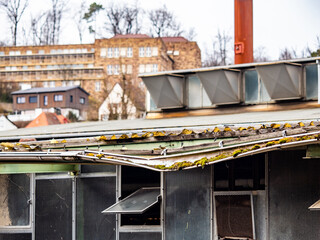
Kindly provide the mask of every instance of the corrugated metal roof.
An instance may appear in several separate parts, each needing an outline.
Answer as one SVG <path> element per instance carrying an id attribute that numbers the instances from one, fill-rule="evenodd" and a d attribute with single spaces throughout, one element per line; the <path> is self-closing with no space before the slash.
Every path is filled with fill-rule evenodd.
<path id="1" fill-rule="evenodd" d="M 59 92 L 63 92 L 70 91 L 70 90 L 78 88 L 84 92 L 89 95 L 84 89 L 79 86 L 65 86 L 65 87 L 43 88 L 32 88 L 23 90 L 15 91 L 11 93 L 12 95 L 23 94 L 37 94 L 42 93 Z"/>

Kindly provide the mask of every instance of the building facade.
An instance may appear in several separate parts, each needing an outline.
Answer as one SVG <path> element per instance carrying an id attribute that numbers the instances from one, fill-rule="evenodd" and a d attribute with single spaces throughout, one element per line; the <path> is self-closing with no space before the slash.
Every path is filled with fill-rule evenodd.
<path id="1" fill-rule="evenodd" d="M 66 45 L 28 46 L 24 46 L 0 47 L 0 83 L 14 90 L 21 90 L 33 87 L 54 87 L 78 85 L 85 89 L 94 98 L 101 104 L 117 82 L 125 80 L 138 89 L 144 95 L 144 87 L 142 81 L 138 78 L 138 74 L 179 69 L 184 69 L 197 68 L 201 66 L 201 55 L 200 50 L 196 42 L 191 42 L 182 37 L 152 38 L 143 34 L 136 35 L 118 35 L 109 39 L 98 39 L 92 44 Z"/>
<path id="2" fill-rule="evenodd" d="M 19 116 L 23 119 L 18 120 L 32 120 L 42 112 L 54 112 L 59 111 L 63 116 L 67 117 L 71 111 L 75 116 L 81 120 L 87 120 L 88 100 L 89 94 L 79 86 L 65 86 L 67 87 L 43 88 L 31 88 L 29 89 L 16 91 L 12 93 L 13 99 L 13 108 L 16 113 L 19 113 L 19 115 L 9 115 L 13 120 L 15 116 Z"/>

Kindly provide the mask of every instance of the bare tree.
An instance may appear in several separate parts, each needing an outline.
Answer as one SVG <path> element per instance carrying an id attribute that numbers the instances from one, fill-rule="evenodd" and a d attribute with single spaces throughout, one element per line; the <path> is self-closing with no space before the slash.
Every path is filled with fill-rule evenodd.
<path id="1" fill-rule="evenodd" d="M 293 59 L 294 57 L 295 52 L 294 54 L 290 49 L 286 47 L 287 48 L 282 49 L 280 53 L 279 60 L 286 60 Z"/>
<path id="2" fill-rule="evenodd" d="M 85 0 L 83 0 L 81 3 L 79 10 L 78 10 L 74 16 L 74 20 L 78 31 L 80 43 L 82 43 L 83 38 L 83 34 L 85 30 L 86 26 L 85 25 L 84 18 L 86 6 Z"/>
<path id="3" fill-rule="evenodd" d="M 107 9 L 106 7 L 106 15 L 108 20 L 106 23 L 106 28 L 107 32 L 113 34 L 111 35 L 124 34 L 136 34 L 140 32 L 141 28 L 140 24 L 139 19 L 141 12 L 137 5 L 133 6 L 122 5 L 118 4 L 111 3 Z"/>
<path id="4" fill-rule="evenodd" d="M 28 0 L 1 0 L 0 3 L 0 7 L 6 12 L 7 16 L 10 21 L 12 25 L 11 28 L 13 45 L 16 46 L 17 44 L 18 22 L 19 23 L 24 12 L 28 5 Z"/>
<path id="5" fill-rule="evenodd" d="M 148 15 L 149 15 L 149 19 L 151 23 L 152 28 L 151 31 L 151 35 L 154 36 L 161 37 L 170 35 L 173 36 L 178 36 L 180 35 L 184 32 L 181 28 L 180 24 L 178 24 L 175 17 L 172 12 L 169 11 L 165 5 L 161 8 L 155 9 L 156 10 L 151 10 Z"/>
<path id="6" fill-rule="evenodd" d="M 207 53 L 205 61 L 204 60 L 203 65 L 204 67 L 217 66 L 226 65 L 228 62 L 228 55 L 230 51 L 231 53 L 231 45 L 230 45 L 232 37 L 229 35 L 224 31 L 221 33 L 219 29 L 218 32 L 214 39 L 212 43 L 212 47 L 211 49 L 206 51 Z"/>
<path id="7" fill-rule="evenodd" d="M 254 50 L 254 62 L 266 62 L 270 60 L 265 51 L 265 47 L 261 46 L 260 46 Z"/>
<path id="8" fill-rule="evenodd" d="M 59 43 L 59 37 L 61 29 L 61 22 L 63 14 L 65 10 L 65 4 L 64 0 L 51 0 L 52 5 L 51 9 L 31 19 L 31 27 L 33 39 L 33 43 L 36 45 L 51 45 Z"/>

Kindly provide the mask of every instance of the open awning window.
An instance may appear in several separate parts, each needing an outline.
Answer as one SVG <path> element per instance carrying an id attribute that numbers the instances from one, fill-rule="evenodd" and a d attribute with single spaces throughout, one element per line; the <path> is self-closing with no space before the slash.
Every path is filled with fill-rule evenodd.
<path id="1" fill-rule="evenodd" d="M 308 210 L 320 210 L 320 199 L 308 208 L 310 209 Z"/>
<path id="2" fill-rule="evenodd" d="M 158 187 L 154 187 L 150 188 L 142 188 L 136 191 L 127 197 L 111 206 L 103 211 L 102 212 L 102 213 L 107 214 L 118 214 L 116 213 L 125 214 L 141 214 L 143 213 L 157 203 L 160 199 L 160 188 Z"/>

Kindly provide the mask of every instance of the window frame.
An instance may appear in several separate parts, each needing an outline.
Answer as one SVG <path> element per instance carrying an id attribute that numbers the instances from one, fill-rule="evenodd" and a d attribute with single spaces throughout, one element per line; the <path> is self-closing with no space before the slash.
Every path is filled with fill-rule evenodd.
<path id="1" fill-rule="evenodd" d="M 127 50 L 127 57 L 133 57 L 133 48 L 132 47 L 128 47 Z"/>
<path id="2" fill-rule="evenodd" d="M 53 96 L 54 102 L 63 102 L 63 95 L 61 94 L 54 94 L 54 98 Z M 61 96 L 61 100 L 60 98 Z"/>
<path id="3" fill-rule="evenodd" d="M 145 51 L 144 47 L 139 47 L 139 57 L 145 57 Z"/>
<path id="4" fill-rule="evenodd" d="M 23 104 L 27 101 L 26 100 L 24 96 L 19 96 L 21 97 L 16 97 L 16 103 L 19 104 Z"/>
<path id="5" fill-rule="evenodd" d="M 37 103 L 38 101 L 38 96 L 29 96 L 28 101 L 29 99 L 29 103 Z M 31 101 L 31 99 L 32 99 L 32 100 Z"/>
<path id="6" fill-rule="evenodd" d="M 81 104 L 85 104 L 86 100 L 85 102 L 85 97 L 80 97 L 79 100 L 80 105 Z"/>

